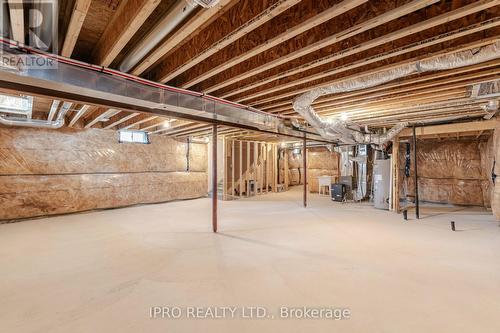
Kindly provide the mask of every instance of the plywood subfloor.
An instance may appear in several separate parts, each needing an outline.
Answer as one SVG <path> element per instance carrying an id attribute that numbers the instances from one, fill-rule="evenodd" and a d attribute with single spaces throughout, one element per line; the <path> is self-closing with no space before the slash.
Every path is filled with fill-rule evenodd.
<path id="1" fill-rule="evenodd" d="M 500 332 L 500 229 L 490 213 L 449 208 L 447 212 L 434 209 L 424 220 L 403 222 L 400 216 L 363 205 L 344 205 L 332 203 L 328 198 L 311 195 L 311 208 L 301 208 L 300 187 L 285 193 L 271 194 L 248 199 L 221 203 L 220 234 L 210 233 L 210 200 L 206 199 L 127 208 L 0 225 L 0 323 L 4 332 L 278 332 L 440 332 Z M 348 307 L 353 317 L 346 321 L 266 319 L 257 320 L 241 319 L 215 320 L 149 319 L 150 306 L 261 306 L 278 315 L 279 306 Z M 451 232 L 448 225 L 451 219 L 456 221 L 459 232 Z"/>

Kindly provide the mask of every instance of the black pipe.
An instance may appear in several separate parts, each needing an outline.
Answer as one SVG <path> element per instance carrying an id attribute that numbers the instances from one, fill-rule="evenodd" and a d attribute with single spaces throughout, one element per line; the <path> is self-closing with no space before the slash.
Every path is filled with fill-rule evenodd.
<path id="1" fill-rule="evenodd" d="M 419 205 L 418 184 L 418 172 L 417 163 L 417 145 L 416 128 L 414 124 L 413 127 L 413 136 L 414 156 L 414 172 L 415 192 L 415 209 L 416 219 L 419 219 Z"/>

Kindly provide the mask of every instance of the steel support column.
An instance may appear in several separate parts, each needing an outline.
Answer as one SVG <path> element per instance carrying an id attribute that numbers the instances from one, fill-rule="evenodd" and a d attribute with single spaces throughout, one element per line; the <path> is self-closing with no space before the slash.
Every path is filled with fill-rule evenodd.
<path id="1" fill-rule="evenodd" d="M 419 204 L 418 185 L 418 181 L 417 152 L 417 143 L 416 128 L 414 124 L 413 129 L 413 144 L 414 152 L 413 150 L 414 160 L 414 173 L 415 193 L 415 210 L 416 218 L 419 219 Z"/>
<path id="2" fill-rule="evenodd" d="M 217 168 L 217 126 L 215 123 L 212 128 L 213 129 L 212 136 L 212 222 L 213 232 L 216 233 L 217 231 L 217 218 L 218 206 L 217 208 L 218 202 L 218 191 Z"/>
<path id="3" fill-rule="evenodd" d="M 303 181 L 304 185 L 303 194 L 303 203 L 304 207 L 307 207 L 307 139 L 305 135 L 304 134 L 303 143 L 303 150 L 302 148 L 303 160 L 304 179 Z"/>

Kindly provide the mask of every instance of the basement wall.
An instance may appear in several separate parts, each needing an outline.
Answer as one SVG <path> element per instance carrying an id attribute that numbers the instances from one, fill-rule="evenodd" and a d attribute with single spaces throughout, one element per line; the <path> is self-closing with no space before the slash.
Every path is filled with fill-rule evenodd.
<path id="1" fill-rule="evenodd" d="M 492 154 L 492 137 L 488 140 L 481 140 L 472 138 L 451 138 L 440 140 L 418 140 L 417 155 L 419 186 L 419 200 L 424 201 L 438 203 L 490 207 L 492 185 L 491 180 Z M 405 177 L 405 163 L 406 145 L 401 142 L 400 149 L 399 174 L 400 184 L 400 198 L 404 198 L 405 194 L 413 200 L 415 194 L 414 189 L 413 147 L 411 147 L 410 177 Z"/>
<path id="2" fill-rule="evenodd" d="M 1 127 L 0 132 L 0 220 L 7 220 L 76 212 L 141 204 L 202 197 L 207 195 L 207 144 L 190 144 L 189 150 L 186 142 L 160 136 L 150 136 L 151 144 L 125 143 L 118 143 L 118 132 L 98 129 L 79 130 L 66 128 L 58 130 Z"/>
<path id="3" fill-rule="evenodd" d="M 340 154 L 335 152 L 331 152 L 325 147 L 315 147 L 307 149 L 307 178 L 308 188 L 310 193 L 318 193 L 318 176 L 332 176 L 332 182 L 338 181 L 340 174 Z M 292 149 L 288 153 L 288 162 L 289 184 L 290 186 L 303 184 L 303 158 L 301 154 L 294 154 Z"/>

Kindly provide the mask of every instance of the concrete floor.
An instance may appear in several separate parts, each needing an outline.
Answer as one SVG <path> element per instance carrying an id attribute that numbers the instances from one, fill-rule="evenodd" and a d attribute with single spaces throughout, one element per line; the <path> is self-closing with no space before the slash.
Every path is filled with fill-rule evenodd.
<path id="1" fill-rule="evenodd" d="M 500 228 L 488 212 L 449 208 L 428 210 L 423 220 L 403 222 L 401 216 L 362 205 L 333 203 L 327 197 L 311 196 L 310 209 L 302 208 L 300 187 L 286 193 L 272 194 L 243 200 L 221 203 L 220 234 L 210 233 L 210 200 L 203 199 L 72 215 L 0 225 L 0 324 L 2 332 L 329 332 L 336 329 L 344 332 L 500 332 Z M 151 306 L 205 307 L 209 306 L 264 307 L 275 319 L 242 319 L 240 307 L 234 319 L 151 319 Z M 329 319 L 280 319 L 280 306 L 350 308 L 351 319 L 336 321 Z M 453 218 L 460 232 L 450 232 L 449 223 Z"/>

